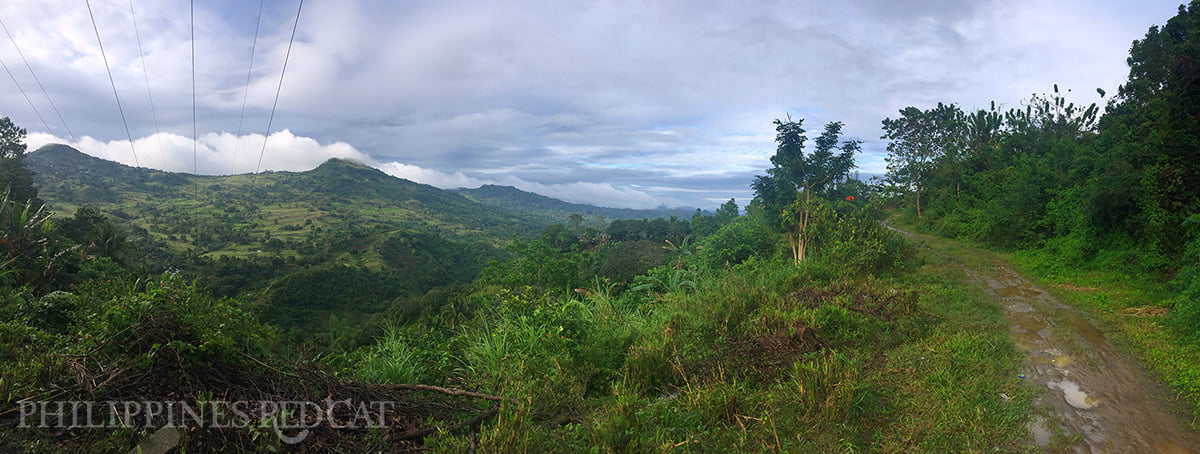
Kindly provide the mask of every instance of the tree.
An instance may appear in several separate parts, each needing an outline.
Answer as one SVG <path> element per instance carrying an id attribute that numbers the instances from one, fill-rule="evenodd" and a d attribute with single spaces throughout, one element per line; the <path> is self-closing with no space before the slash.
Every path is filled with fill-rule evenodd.
<path id="1" fill-rule="evenodd" d="M 7 190 L 11 201 L 22 203 L 33 200 L 35 206 L 41 206 L 41 202 L 37 197 L 37 191 L 33 184 L 33 173 L 26 166 L 24 162 L 26 147 L 24 141 L 26 134 L 26 130 L 17 126 L 7 117 L 0 117 L 0 191 Z"/>
<path id="2" fill-rule="evenodd" d="M 802 126 L 803 119 L 793 121 L 789 116 L 786 121 L 775 119 L 777 151 L 771 158 L 773 168 L 767 170 L 767 176 L 757 176 L 752 184 L 756 194 L 755 203 L 763 207 L 762 212 L 771 217 L 772 223 L 786 234 L 794 262 L 798 264 L 803 261 L 816 234 L 816 228 L 827 208 L 820 199 L 830 193 L 838 183 L 846 180 L 855 165 L 853 157 L 860 149 L 861 142 L 857 140 L 840 141 L 842 122 L 832 122 L 826 125 L 812 153 L 806 155 L 804 148 L 808 139 Z M 819 196 L 815 201 L 813 195 Z"/>
<path id="3" fill-rule="evenodd" d="M 718 228 L 736 220 L 739 215 L 740 211 L 735 199 L 731 199 L 720 206 L 715 212 L 713 217 Z"/>
<path id="4" fill-rule="evenodd" d="M 962 113 L 954 104 L 947 105 L 939 103 L 937 107 L 929 110 L 921 110 L 915 107 L 906 107 L 900 111 L 901 116 L 896 119 L 886 118 L 882 121 L 885 134 L 882 138 L 891 140 L 887 147 L 888 155 L 886 159 L 889 176 L 894 180 L 907 182 L 916 198 L 916 207 L 918 218 L 922 217 L 922 192 L 941 158 L 948 153 L 957 153 L 959 145 L 960 129 Z M 951 161 L 957 161 L 956 157 L 951 154 Z"/>
<path id="5" fill-rule="evenodd" d="M 1124 160 L 1128 166 L 1142 171 L 1136 181 L 1145 186 L 1138 191 L 1138 211 L 1143 212 L 1143 235 L 1168 256 L 1179 256 L 1191 232 L 1182 227 L 1183 220 L 1200 209 L 1200 1 L 1192 0 L 1164 25 L 1150 27 L 1144 38 L 1133 42 L 1127 61 L 1129 68 L 1128 80 L 1110 102 L 1100 123 L 1100 141 L 1108 150 L 1103 161 Z"/>

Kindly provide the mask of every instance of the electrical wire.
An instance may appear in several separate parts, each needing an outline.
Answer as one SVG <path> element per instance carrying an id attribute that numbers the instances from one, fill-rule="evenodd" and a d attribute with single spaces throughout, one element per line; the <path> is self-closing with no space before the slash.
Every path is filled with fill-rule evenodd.
<path id="1" fill-rule="evenodd" d="M 25 96 L 25 102 L 29 103 L 29 108 L 33 109 L 33 113 L 37 114 L 38 120 L 42 120 L 42 126 L 46 126 L 46 130 L 50 132 L 50 135 L 54 135 L 54 130 L 50 128 L 50 124 L 46 123 L 46 119 L 42 117 L 42 113 L 37 111 L 37 107 L 33 106 L 33 101 L 29 99 L 29 94 L 25 93 L 25 89 L 21 87 L 21 83 L 17 81 L 17 77 L 13 75 L 12 71 L 8 71 L 8 65 L 4 63 L 4 60 L 0 60 L 0 66 L 4 66 L 4 71 L 8 73 L 8 77 L 11 77 L 13 82 L 21 92 L 21 96 Z"/>
<path id="2" fill-rule="evenodd" d="M 260 5 L 256 22 L 256 27 L 250 55 L 242 106 L 239 118 L 238 128 L 235 137 L 235 147 L 230 168 L 230 174 L 234 174 L 236 167 L 236 161 L 239 149 L 248 95 L 248 92 L 251 80 L 254 60 L 255 56 L 257 40 L 259 33 L 264 2 L 266 1 L 260 0 Z"/>
<path id="3" fill-rule="evenodd" d="M 129 128 L 117 91 L 112 73 L 106 55 L 90 3 L 90 0 L 85 0 L 97 39 L 102 56 L 110 81 L 116 101 L 127 135 L 136 166 L 140 168 L 140 162 L 138 159 Z"/>
<path id="4" fill-rule="evenodd" d="M 145 62 L 145 55 L 143 49 L 134 9 L 133 0 L 129 0 L 130 12 L 142 66 L 150 105 L 155 127 L 155 133 L 159 146 L 160 152 L 160 156 L 164 169 L 166 166 L 165 153 L 160 132 L 160 129 L 148 74 L 147 66 Z"/>
<path id="5" fill-rule="evenodd" d="M 14 48 L 25 64 L 27 68 L 49 103 L 67 131 L 73 142 L 75 138 L 67 123 L 53 102 L 48 93 L 30 64 L 21 51 L 14 38 L 7 28 L 2 19 L 0 19 L 0 28 L 3 28 Z M 44 126 L 46 124 L 43 119 Z M 50 129 L 47 124 L 47 129 Z"/>
<path id="6" fill-rule="evenodd" d="M 264 140 L 256 168 L 254 173 L 257 174 L 261 168 L 262 161 L 273 121 L 273 119 L 277 106 L 283 81 L 295 36 L 304 0 L 300 0 L 292 32 L 281 73 L 281 76 L 277 87 L 277 91 L 271 111 L 267 127 L 266 134 L 264 134 Z"/>
<path id="7" fill-rule="evenodd" d="M 194 0 L 190 0 L 190 28 L 191 66 L 192 103 L 193 131 L 193 171 L 194 175 L 198 176 L 198 162 L 197 139 L 198 141 L 196 94 L 195 59 L 195 38 L 194 15 Z M 195 182 L 195 186 L 196 193 L 198 197 L 198 178 Z"/>

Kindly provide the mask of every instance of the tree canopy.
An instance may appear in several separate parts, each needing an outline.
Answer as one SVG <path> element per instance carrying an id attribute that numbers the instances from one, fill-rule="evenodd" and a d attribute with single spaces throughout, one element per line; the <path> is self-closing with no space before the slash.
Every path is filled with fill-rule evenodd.
<path id="1" fill-rule="evenodd" d="M 7 117 L 0 117 L 0 191 L 6 190 L 9 194 L 9 199 L 17 202 L 33 201 L 40 206 L 37 191 L 33 184 L 33 174 L 26 166 L 24 162 L 26 147 L 24 140 L 26 135 L 26 130 L 17 126 Z"/>

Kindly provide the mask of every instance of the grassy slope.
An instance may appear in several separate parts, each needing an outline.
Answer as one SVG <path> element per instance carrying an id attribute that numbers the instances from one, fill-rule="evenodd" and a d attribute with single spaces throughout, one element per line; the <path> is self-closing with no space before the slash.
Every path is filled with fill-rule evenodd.
<path id="1" fill-rule="evenodd" d="M 487 303 L 491 309 L 437 337 L 421 330 L 389 333 L 395 351 L 411 352 L 423 345 L 450 346 L 451 350 L 410 354 L 451 372 L 452 382 L 465 381 L 516 400 L 502 405 L 497 421 L 485 427 L 480 446 L 495 452 L 964 452 L 1022 451 L 1031 393 L 1017 377 L 1019 356 L 1009 337 L 1001 308 L 966 281 L 958 266 L 922 252 L 908 270 L 889 276 L 847 276 L 838 266 L 814 262 L 798 269 L 786 263 L 761 261 L 684 280 L 693 283 L 641 298 L 611 298 L 601 290 L 581 300 L 502 293 Z M 443 437 L 435 448 L 449 452 L 467 450 L 467 438 Z M 378 379 L 388 375 L 377 369 L 396 364 L 366 362 L 364 369 Z M 419 358 L 405 377 L 423 377 Z"/>

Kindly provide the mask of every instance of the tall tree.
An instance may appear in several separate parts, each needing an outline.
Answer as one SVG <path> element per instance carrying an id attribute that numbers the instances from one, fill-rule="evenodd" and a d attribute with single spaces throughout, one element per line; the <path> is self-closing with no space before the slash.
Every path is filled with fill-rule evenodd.
<path id="1" fill-rule="evenodd" d="M 24 162 L 26 147 L 24 141 L 26 134 L 26 130 L 17 126 L 7 117 L 0 117 L 0 191 L 8 191 L 10 201 L 20 202 L 33 201 L 35 206 L 42 206 L 37 197 L 37 191 L 33 184 L 33 173 L 26 166 Z"/>
<path id="2" fill-rule="evenodd" d="M 901 116 L 895 119 L 886 118 L 882 121 L 885 134 L 882 138 L 889 139 L 887 160 L 889 177 L 894 181 L 907 182 L 909 188 L 915 195 L 918 218 L 922 217 L 922 194 L 928 180 L 937 167 L 939 160 L 945 158 L 950 162 L 957 162 L 959 158 L 956 154 L 960 148 L 961 126 L 961 110 L 953 104 L 947 105 L 940 102 L 934 109 L 922 110 L 915 107 L 906 107 L 900 111 Z"/>
<path id="3" fill-rule="evenodd" d="M 822 198 L 840 182 L 846 180 L 855 166 L 853 155 L 861 150 L 859 140 L 846 140 L 839 142 L 843 123 L 834 121 L 826 125 L 822 134 L 817 138 L 814 152 L 806 154 L 804 149 L 808 138 L 802 124 L 804 119 L 792 120 L 789 115 L 786 121 L 775 119 L 777 151 L 771 158 L 773 166 L 765 176 L 757 176 L 752 184 L 756 194 L 754 203 L 762 207 L 763 213 L 771 218 L 771 223 L 784 232 L 788 240 L 794 261 L 798 264 L 803 261 L 816 232 L 816 226 L 827 211 Z"/>
<path id="4" fill-rule="evenodd" d="M 1137 201 L 1146 219 L 1144 235 L 1169 255 L 1179 255 L 1189 233 L 1181 224 L 1187 216 L 1200 210 L 1200 0 L 1192 0 L 1162 27 L 1151 26 L 1144 38 L 1133 42 L 1127 61 L 1129 68 L 1128 80 L 1111 101 L 1100 124 L 1100 141 L 1111 150 L 1104 158 L 1110 162 L 1120 160 L 1142 171 L 1140 180 L 1149 184 Z"/>

